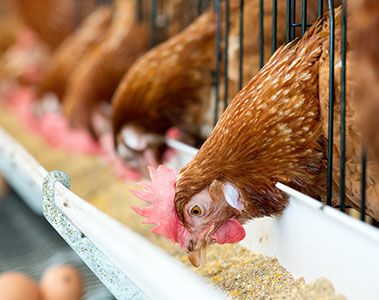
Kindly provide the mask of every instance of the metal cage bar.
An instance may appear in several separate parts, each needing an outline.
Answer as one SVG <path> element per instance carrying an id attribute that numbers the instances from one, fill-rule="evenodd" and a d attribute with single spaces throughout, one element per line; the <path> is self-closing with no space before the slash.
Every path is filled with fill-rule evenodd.
<path id="1" fill-rule="evenodd" d="M 367 158 L 367 154 L 365 146 L 364 145 L 362 149 L 361 168 L 361 200 L 360 213 L 360 217 L 361 221 L 365 221 L 365 216 L 366 196 L 366 172 Z"/>
<path id="2" fill-rule="evenodd" d="M 296 23 L 292 24 L 292 27 L 301 27 L 304 25 L 301 23 Z M 305 27 L 309 27 L 313 25 L 312 23 L 307 23 L 309 24 L 305 24 Z"/>
<path id="3" fill-rule="evenodd" d="M 288 43 L 292 40 L 291 37 L 291 26 L 292 28 L 291 19 L 291 0 L 287 0 L 287 4 L 286 19 L 286 42 Z"/>
<path id="4" fill-rule="evenodd" d="M 204 11 L 205 10 L 207 9 L 209 4 L 209 0 L 196 0 L 198 1 L 197 4 L 197 11 L 198 15 L 201 15 Z"/>
<path id="5" fill-rule="evenodd" d="M 332 200 L 332 190 L 333 168 L 333 141 L 334 111 L 334 64 L 334 45 L 335 41 L 334 28 L 335 25 L 334 20 L 334 5 L 333 0 L 328 0 L 329 10 L 329 21 L 330 25 L 329 48 L 329 108 L 328 131 L 328 156 L 327 179 L 327 204 L 331 206 Z"/>
<path id="6" fill-rule="evenodd" d="M 272 53 L 274 53 L 276 51 L 277 47 L 277 0 L 273 0 L 273 4 L 272 26 Z"/>
<path id="7" fill-rule="evenodd" d="M 341 149 L 340 166 L 340 210 L 345 212 L 345 160 L 346 154 L 345 150 L 346 142 L 346 4 L 344 0 L 342 2 L 342 9 L 341 32 L 341 97 L 341 130 L 340 145 Z"/>
<path id="8" fill-rule="evenodd" d="M 241 90 L 243 86 L 243 67 L 244 39 L 243 41 L 244 30 L 243 26 L 244 20 L 244 11 L 243 13 L 244 5 L 244 0 L 240 0 L 240 9 L 239 16 L 240 14 L 239 31 L 239 85 L 238 83 L 239 90 Z M 273 0 L 275 1 L 277 0 Z"/>
<path id="9" fill-rule="evenodd" d="M 318 0 L 318 17 L 321 18 L 323 14 L 323 0 Z"/>
<path id="10" fill-rule="evenodd" d="M 296 24 L 296 0 L 292 0 L 291 9 L 291 24 L 292 22 L 291 31 L 291 40 L 295 39 L 296 33 L 294 24 Z"/>
<path id="11" fill-rule="evenodd" d="M 263 0 L 259 0 L 259 68 L 262 68 L 264 63 L 264 24 L 263 20 L 264 16 L 264 7 Z"/>
<path id="12" fill-rule="evenodd" d="M 156 46 L 158 41 L 157 32 L 156 20 L 157 16 L 158 4 L 158 0 L 150 0 L 152 1 L 151 14 L 151 46 L 152 48 Z"/>
<path id="13" fill-rule="evenodd" d="M 142 0 L 136 0 L 137 2 L 137 19 L 140 24 L 143 20 L 143 9 Z"/>
<path id="14" fill-rule="evenodd" d="M 301 25 L 302 29 L 302 35 L 303 37 L 305 33 L 307 28 L 307 0 L 302 0 L 302 21 Z"/>
<path id="15" fill-rule="evenodd" d="M 215 0 L 214 3 L 214 9 L 216 13 L 216 33 L 215 54 L 216 58 L 215 67 L 215 98 L 214 119 L 214 124 L 215 126 L 218 120 L 218 107 L 219 101 L 220 71 L 221 49 L 221 13 L 220 0 Z"/>
<path id="16" fill-rule="evenodd" d="M 229 11 L 230 9 L 229 4 L 229 0 L 225 0 L 225 28 L 224 45 L 225 49 L 224 50 L 224 79 L 224 110 L 225 110 L 228 104 L 228 93 L 229 89 L 228 82 L 229 60 L 228 62 L 229 42 L 229 30 L 230 22 Z"/>

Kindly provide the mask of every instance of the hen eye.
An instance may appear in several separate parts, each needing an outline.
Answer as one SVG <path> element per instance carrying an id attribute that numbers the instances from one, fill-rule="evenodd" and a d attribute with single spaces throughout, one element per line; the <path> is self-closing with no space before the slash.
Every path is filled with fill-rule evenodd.
<path id="1" fill-rule="evenodd" d="M 198 205 L 195 205 L 191 207 L 190 210 L 190 214 L 194 216 L 202 216 L 204 213 L 203 209 Z"/>

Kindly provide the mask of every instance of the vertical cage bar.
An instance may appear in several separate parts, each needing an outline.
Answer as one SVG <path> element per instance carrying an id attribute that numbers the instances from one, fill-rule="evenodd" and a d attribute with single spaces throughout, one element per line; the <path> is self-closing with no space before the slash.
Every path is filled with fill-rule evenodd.
<path id="1" fill-rule="evenodd" d="M 346 144 L 345 140 L 346 136 L 346 1 L 344 0 L 342 2 L 342 9 L 341 32 L 341 86 L 341 131 L 340 146 L 341 150 L 340 171 L 340 207 L 341 211 L 345 211 L 345 148 Z"/>
<path id="2" fill-rule="evenodd" d="M 206 10 L 208 8 L 209 4 L 209 0 L 202 0 L 202 11 Z"/>
<path id="3" fill-rule="evenodd" d="M 292 0 L 291 15 L 292 19 L 291 20 L 291 40 L 295 39 L 296 33 L 294 24 L 296 23 L 296 0 Z"/>
<path id="4" fill-rule="evenodd" d="M 242 88 L 243 82 L 243 56 L 244 50 L 243 52 L 244 46 L 243 40 L 244 28 L 243 24 L 244 22 L 244 15 L 243 11 L 244 7 L 244 0 L 240 0 L 240 11 L 239 34 L 239 90 L 243 89 Z"/>
<path id="5" fill-rule="evenodd" d="M 329 27 L 330 31 L 329 42 L 329 109 L 328 132 L 328 157 L 327 180 L 327 204 L 331 206 L 332 198 L 332 189 L 333 167 L 333 143 L 334 107 L 334 45 L 335 41 L 334 30 L 334 5 L 333 0 L 328 0 L 329 10 Z"/>
<path id="6" fill-rule="evenodd" d="M 216 58 L 215 67 L 215 100 L 214 123 L 216 126 L 216 124 L 218 120 L 218 115 L 219 93 L 219 89 L 220 71 L 220 67 L 221 45 L 221 17 L 220 0 L 214 0 L 214 9 L 216 13 L 216 33 L 215 54 L 215 60 Z"/>
<path id="7" fill-rule="evenodd" d="M 277 0 L 273 0 L 272 9 L 273 10 L 272 15 L 272 52 L 273 54 L 276 50 L 277 46 Z"/>
<path id="8" fill-rule="evenodd" d="M 361 198 L 360 215 L 360 219 L 363 221 L 365 221 L 365 216 L 366 196 L 366 169 L 367 157 L 365 145 L 364 147 L 363 145 L 361 162 L 362 166 L 361 173 L 362 173 L 361 182 Z"/>
<path id="9" fill-rule="evenodd" d="M 197 0 L 197 14 L 200 15 L 201 15 L 202 11 L 202 0 Z"/>
<path id="10" fill-rule="evenodd" d="M 303 37 L 305 33 L 307 28 L 307 0 L 302 0 L 302 25 L 301 23 L 302 27 L 302 35 Z"/>
<path id="11" fill-rule="evenodd" d="M 323 0 L 318 0 L 318 17 L 321 18 L 323 14 Z"/>
<path id="12" fill-rule="evenodd" d="M 158 6 L 158 0 L 152 0 L 151 15 L 151 45 L 152 49 L 157 43 L 157 29 L 156 22 Z"/>
<path id="13" fill-rule="evenodd" d="M 264 59 L 264 21 L 263 23 L 264 13 L 263 0 L 259 0 L 259 67 L 261 68 L 263 67 Z"/>
<path id="14" fill-rule="evenodd" d="M 286 21 L 286 41 L 288 44 L 291 40 L 291 7 L 291 0 L 287 0 L 287 4 Z"/>
<path id="15" fill-rule="evenodd" d="M 228 104 L 228 60 L 229 40 L 229 12 L 229 0 L 225 0 L 225 41 L 224 48 L 225 46 L 224 65 L 224 110 L 225 110 Z"/>
<path id="16" fill-rule="evenodd" d="M 137 19 L 140 24 L 143 20 L 143 13 L 142 0 L 136 0 L 137 2 Z"/>

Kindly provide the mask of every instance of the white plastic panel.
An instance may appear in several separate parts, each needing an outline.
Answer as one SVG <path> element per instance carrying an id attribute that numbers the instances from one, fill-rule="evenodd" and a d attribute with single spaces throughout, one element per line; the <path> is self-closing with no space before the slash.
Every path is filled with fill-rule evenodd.
<path id="1" fill-rule="evenodd" d="M 280 263 L 296 277 L 303 276 L 308 282 L 317 278 L 324 277 L 330 280 L 338 293 L 342 293 L 350 299 L 379 299 L 379 230 L 358 220 L 352 218 L 340 212 L 306 196 L 282 184 L 278 184 L 279 188 L 290 195 L 290 205 L 280 219 L 264 218 L 255 220 L 246 225 L 247 237 L 241 244 L 255 252 L 277 257 Z"/>

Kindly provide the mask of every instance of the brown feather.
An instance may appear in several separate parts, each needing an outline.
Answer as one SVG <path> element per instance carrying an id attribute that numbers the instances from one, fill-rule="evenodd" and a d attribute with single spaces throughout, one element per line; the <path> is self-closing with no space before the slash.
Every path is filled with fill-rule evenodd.
<path id="1" fill-rule="evenodd" d="M 78 29 L 65 40 L 56 51 L 51 59 L 51 61 L 47 71 L 43 79 L 38 88 L 38 98 L 41 98 L 45 93 L 50 92 L 54 93 L 60 101 L 62 99 L 68 79 L 79 62 L 93 46 L 103 39 L 104 35 L 110 24 L 111 18 L 111 7 L 99 7 L 92 13 L 83 22 Z"/>
<path id="2" fill-rule="evenodd" d="M 22 18 L 26 25 L 30 26 L 48 46 L 53 49 L 57 48 L 60 44 L 80 23 L 96 6 L 96 0 L 34 0 L 30 1 L 20 0 L 12 0 L 19 14 Z"/>
<path id="3" fill-rule="evenodd" d="M 114 134 L 118 134 L 124 124 L 134 124 L 154 133 L 164 134 L 166 130 L 175 125 L 183 126 L 187 128 L 199 123 L 200 114 L 191 113 L 188 109 L 201 110 L 204 102 L 202 88 L 206 87 L 208 92 L 204 94 L 209 100 L 210 84 L 212 80 L 212 75 L 214 43 L 216 20 L 214 12 L 209 12 L 201 17 L 181 33 L 147 53 L 133 65 L 120 84 L 113 99 L 113 114 L 112 119 Z"/>
<path id="4" fill-rule="evenodd" d="M 149 48 L 150 44 L 150 28 L 146 17 L 144 22 L 139 23 L 135 14 L 137 1 L 131 0 L 120 0 L 116 2 L 115 14 L 111 25 L 103 41 L 93 48 L 79 65 L 68 82 L 67 91 L 63 100 L 63 106 L 64 112 L 68 117 L 73 125 L 86 128 L 92 130 L 91 117 L 92 112 L 103 102 L 109 103 L 116 88 L 122 77 L 135 60 Z"/>

